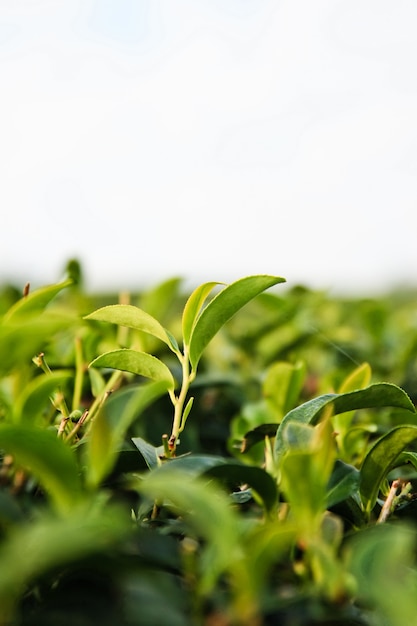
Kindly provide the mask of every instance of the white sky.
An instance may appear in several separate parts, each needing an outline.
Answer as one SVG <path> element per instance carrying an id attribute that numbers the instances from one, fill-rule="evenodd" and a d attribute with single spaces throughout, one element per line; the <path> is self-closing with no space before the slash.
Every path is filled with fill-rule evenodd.
<path id="1" fill-rule="evenodd" d="M 2 214 L 0 234 L 0 281 L 10 277 L 33 283 L 56 281 L 69 257 L 82 259 L 89 287 L 137 287 L 177 275 L 193 280 L 232 280 L 248 274 L 267 273 L 285 276 L 291 286 L 298 283 L 335 290 L 376 291 L 398 282 L 417 284 L 417 6 L 416 0 L 117 0 L 0 0 L 0 203 Z"/>

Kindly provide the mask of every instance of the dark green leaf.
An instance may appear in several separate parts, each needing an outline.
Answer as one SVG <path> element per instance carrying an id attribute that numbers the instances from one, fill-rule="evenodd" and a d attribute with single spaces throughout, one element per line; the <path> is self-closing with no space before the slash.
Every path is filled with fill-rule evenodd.
<path id="1" fill-rule="evenodd" d="M 274 449 L 276 458 L 279 461 L 286 449 L 283 433 L 287 424 L 292 421 L 313 425 L 317 423 L 325 407 L 331 407 L 333 414 L 338 414 L 354 410 L 369 408 L 392 407 L 402 408 L 414 412 L 415 408 L 407 394 L 401 389 L 395 385 L 387 383 L 376 383 L 364 389 L 342 394 L 326 394 L 305 403 L 289 412 L 284 418 L 278 428 L 276 436 Z"/>
<path id="2" fill-rule="evenodd" d="M 33 474 L 39 481 L 43 487 L 50 495 L 57 509 L 61 512 L 68 512 L 81 497 L 81 485 L 76 458 L 71 448 L 50 431 L 37 429 L 28 426 L 0 425 L 0 447 L 15 458 L 17 463 Z"/>
<path id="3" fill-rule="evenodd" d="M 363 506 L 369 515 L 375 504 L 381 484 L 387 474 L 393 466 L 395 461 L 408 445 L 417 439 L 417 426 L 411 426 L 407 425 L 394 428 L 377 440 L 367 453 L 360 469 L 360 493 Z"/>
<path id="4" fill-rule="evenodd" d="M 357 495 L 359 487 L 359 470 L 354 467 L 337 459 L 327 487 L 327 507 L 331 507 L 353 496 Z"/>

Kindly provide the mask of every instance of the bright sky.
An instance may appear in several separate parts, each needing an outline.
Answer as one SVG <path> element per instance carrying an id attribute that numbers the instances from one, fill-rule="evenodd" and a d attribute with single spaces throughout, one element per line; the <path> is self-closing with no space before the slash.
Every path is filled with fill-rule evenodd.
<path id="1" fill-rule="evenodd" d="M 291 286 L 297 283 L 333 290 L 375 291 L 404 281 L 417 284 L 417 1 L 411 0 L 108 0 L 0 0 L 0 200 L 3 220 L 0 232 L 0 281 L 11 278 L 33 283 L 57 281 L 68 257 L 81 258 L 90 287 L 135 287 L 179 275 L 192 280 L 233 280 L 248 274 L 263 273 L 284 275 Z"/>

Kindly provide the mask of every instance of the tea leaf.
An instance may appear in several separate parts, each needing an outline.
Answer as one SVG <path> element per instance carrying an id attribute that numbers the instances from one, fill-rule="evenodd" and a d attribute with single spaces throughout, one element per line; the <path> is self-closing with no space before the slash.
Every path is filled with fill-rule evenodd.
<path id="1" fill-rule="evenodd" d="M 143 494 L 149 497 L 181 511 L 181 514 L 205 540 L 206 544 L 202 558 L 198 581 L 201 593 L 206 594 L 212 589 L 220 575 L 226 571 L 233 572 L 235 568 L 240 568 L 241 564 L 237 560 L 239 553 L 237 552 L 239 537 L 236 531 L 238 521 L 230 506 L 227 496 L 217 487 L 181 471 L 172 469 L 173 464 L 169 463 L 171 472 L 163 471 L 164 466 L 153 471 L 141 481 L 139 489 Z"/>
<path id="2" fill-rule="evenodd" d="M 329 508 L 349 498 L 357 493 L 359 484 L 359 470 L 353 466 L 345 463 L 339 460 L 336 460 L 335 466 L 327 487 L 327 507 Z"/>
<path id="3" fill-rule="evenodd" d="M 111 305 L 101 308 L 86 316 L 84 319 L 91 320 L 102 321 L 124 326 L 147 333 L 163 341 L 173 352 L 177 352 L 177 346 L 172 341 L 172 337 L 164 327 L 153 317 L 139 308 L 132 305 L 121 304 Z"/>
<path id="4" fill-rule="evenodd" d="M 87 480 L 89 485 L 95 487 L 110 473 L 114 466 L 126 432 L 132 424 L 150 404 L 167 391 L 167 385 L 165 381 L 156 381 L 128 389 L 123 389 L 110 396 L 109 400 L 103 404 L 97 416 L 93 420 L 86 448 Z"/>
<path id="5" fill-rule="evenodd" d="M 36 377 L 28 383 L 15 405 L 14 421 L 18 423 L 21 421 L 34 425 L 39 419 L 42 414 L 51 404 L 50 398 L 59 387 L 69 380 L 73 372 L 60 370 L 49 374 Z"/>
<path id="6" fill-rule="evenodd" d="M 15 322 L 30 315 L 42 312 L 53 298 L 61 291 L 65 288 L 70 286 L 74 283 L 71 278 L 60 283 L 40 288 L 17 301 L 7 312 L 3 319 L 4 322 Z"/>
<path id="7" fill-rule="evenodd" d="M 360 470 L 360 494 L 363 505 L 367 513 L 370 513 L 376 502 L 380 486 L 386 475 L 392 467 L 395 461 L 408 445 L 417 439 L 417 426 L 406 425 L 395 427 L 375 442 L 365 457 Z"/>
<path id="8" fill-rule="evenodd" d="M 213 282 L 207 282 L 196 288 L 189 297 L 184 307 L 182 319 L 182 328 L 184 344 L 188 345 L 197 319 L 201 311 L 201 309 L 210 292 L 218 285 L 223 283 Z"/>
<path id="9" fill-rule="evenodd" d="M 0 448 L 13 456 L 18 464 L 37 478 L 44 489 L 48 492 L 58 511 L 67 513 L 80 498 L 81 490 L 81 485 L 76 458 L 71 448 L 67 445 L 52 432 L 24 426 L 6 425 L 0 425 Z"/>
<path id="10" fill-rule="evenodd" d="M 167 383 L 167 390 L 174 390 L 175 386 L 175 381 L 168 367 L 161 361 L 155 357 L 149 354 L 129 349 L 120 349 L 102 354 L 91 362 L 89 367 L 101 367 L 117 369 Z"/>
<path id="11" fill-rule="evenodd" d="M 407 394 L 397 386 L 389 383 L 376 383 L 364 389 L 342 394 L 326 394 L 305 403 L 289 412 L 283 419 L 277 431 L 274 450 L 276 459 L 279 461 L 286 449 L 283 433 L 287 424 L 292 421 L 308 424 L 316 424 L 325 408 L 331 407 L 334 415 L 354 410 L 369 408 L 377 408 L 391 406 L 415 412 L 414 406 Z"/>
<path id="12" fill-rule="evenodd" d="M 0 545 L 0 561 L 2 565 L 0 569 L 0 623 L 5 624 L 16 623 L 12 619 L 14 609 L 19 597 L 24 591 L 26 586 L 55 568 L 67 566 L 81 558 L 103 551 L 107 551 L 121 539 L 129 530 L 128 522 L 119 511 L 107 506 L 105 511 L 83 507 L 72 508 L 64 518 L 48 515 L 44 515 L 29 523 L 16 525 L 9 533 L 7 541 Z"/>
<path id="13" fill-rule="evenodd" d="M 279 283 L 285 282 L 285 278 L 263 275 L 251 276 L 239 280 L 226 287 L 218 294 L 214 297 L 198 317 L 192 329 L 189 341 L 190 351 L 190 360 L 193 370 L 195 371 L 202 354 L 207 345 L 225 323 L 230 319 L 248 302 L 267 289 Z"/>

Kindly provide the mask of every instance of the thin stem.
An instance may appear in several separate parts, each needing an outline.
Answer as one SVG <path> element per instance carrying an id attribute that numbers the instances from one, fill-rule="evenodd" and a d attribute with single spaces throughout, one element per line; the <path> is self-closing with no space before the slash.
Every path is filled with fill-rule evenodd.
<path id="1" fill-rule="evenodd" d="M 57 392 L 53 398 L 50 399 L 54 407 L 62 414 L 63 418 L 69 418 L 70 413 L 68 408 L 63 394 L 60 388 L 58 388 Z M 49 367 L 44 357 L 44 353 L 42 352 L 31 360 L 47 375 L 51 375 L 52 371 Z"/>
<path id="2" fill-rule="evenodd" d="M 109 395 L 119 386 L 124 374 L 123 371 L 115 370 L 109 379 L 105 387 L 104 392 L 96 397 L 89 410 L 89 411 L 84 420 L 84 424 L 91 421 Z"/>
<path id="3" fill-rule="evenodd" d="M 172 431 L 168 444 L 172 455 L 175 453 L 177 440 L 178 438 L 181 426 L 184 406 L 188 391 L 191 383 L 195 377 L 195 372 L 190 370 L 188 348 L 186 345 L 183 355 L 179 356 L 182 366 L 182 383 L 180 392 L 178 396 L 174 401 L 174 415 Z"/>
<path id="4" fill-rule="evenodd" d="M 74 388 L 72 406 L 72 411 L 79 409 L 81 402 L 82 391 L 85 368 L 83 358 L 82 343 L 80 337 L 75 337 L 75 371 Z"/>

